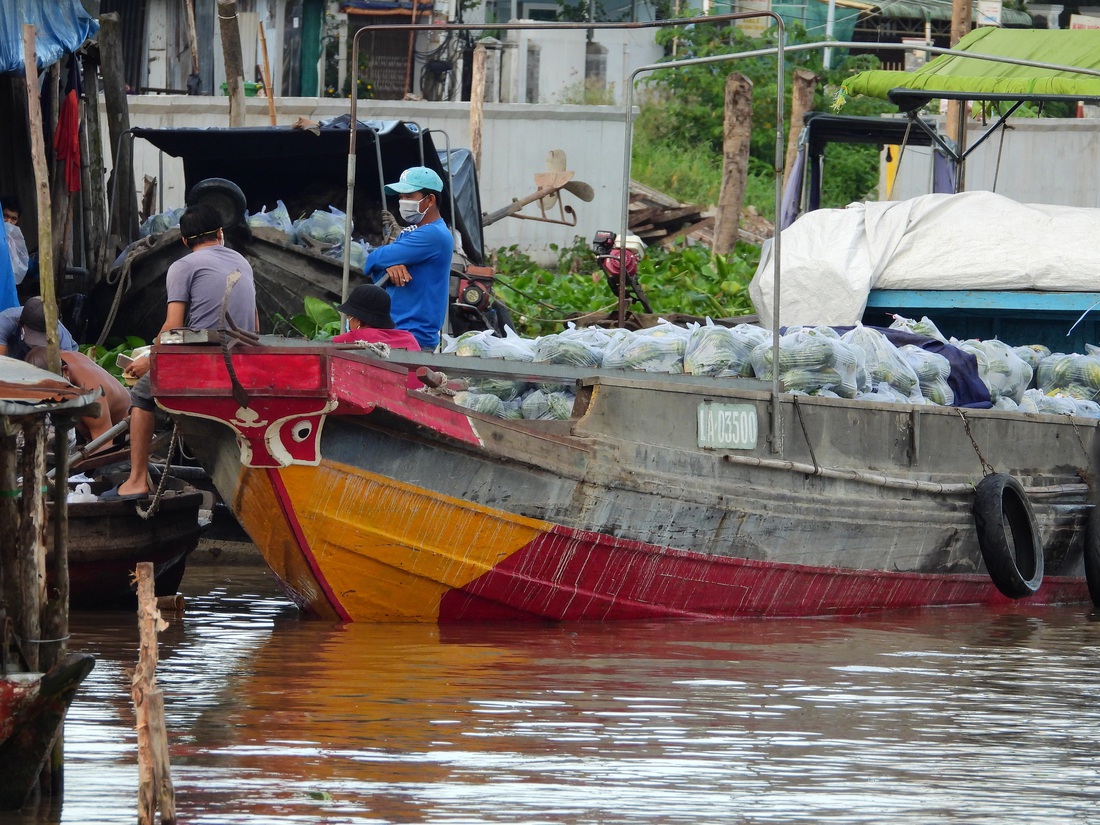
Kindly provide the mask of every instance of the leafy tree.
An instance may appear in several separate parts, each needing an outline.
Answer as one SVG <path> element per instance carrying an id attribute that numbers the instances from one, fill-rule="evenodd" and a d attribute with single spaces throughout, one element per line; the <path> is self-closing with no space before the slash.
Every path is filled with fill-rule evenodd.
<path id="1" fill-rule="evenodd" d="M 770 55 L 655 71 L 649 80 L 650 94 L 643 106 L 635 128 L 641 142 L 660 147 L 673 157 L 692 156 L 698 148 L 714 157 L 713 174 L 717 188 L 723 139 L 725 78 L 732 72 L 742 73 L 753 82 L 753 125 L 750 147 L 750 165 L 753 176 L 770 175 L 774 169 L 776 137 L 775 117 L 777 92 L 776 57 Z M 776 28 L 755 39 L 734 26 L 699 24 L 688 29 L 676 28 L 661 29 L 656 36 L 670 56 L 675 49 L 675 59 L 706 57 L 770 48 L 776 46 Z M 842 205 L 866 195 L 878 181 L 878 154 L 875 146 L 837 145 L 828 148 L 829 177 L 824 194 L 826 205 Z M 798 67 L 812 71 L 821 78 L 815 94 L 814 110 L 829 110 L 840 82 L 856 72 L 879 67 L 877 58 L 869 56 L 848 57 L 833 69 L 825 70 L 820 49 L 786 54 L 784 83 L 786 120 L 781 131 L 787 136 L 793 73 Z M 895 110 L 893 106 L 883 101 L 860 97 L 847 99 L 844 114 L 866 115 Z M 787 29 L 787 43 L 806 43 L 822 40 L 808 36 L 799 25 Z M 768 204 L 756 204 L 763 215 L 772 212 Z M 638 171 L 644 181 L 644 168 Z"/>

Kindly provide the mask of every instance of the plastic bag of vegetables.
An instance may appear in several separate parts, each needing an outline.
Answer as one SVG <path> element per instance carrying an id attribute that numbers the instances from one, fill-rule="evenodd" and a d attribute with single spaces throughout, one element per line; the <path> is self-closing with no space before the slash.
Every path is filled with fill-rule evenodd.
<path id="1" fill-rule="evenodd" d="M 1075 415 L 1095 418 L 1100 416 L 1100 406 L 1094 402 L 1075 398 L 1067 394 L 1060 392 L 1045 394 L 1037 388 L 1027 389 L 1018 408 L 1020 412 L 1063 415 Z"/>
<path id="2" fill-rule="evenodd" d="M 902 393 L 885 380 L 877 384 L 869 391 L 858 391 L 855 397 L 856 400 L 886 403 L 928 403 L 918 394 L 912 397 Z"/>
<path id="3" fill-rule="evenodd" d="M 951 371 L 950 363 L 946 357 L 938 353 L 929 351 L 915 345 L 909 344 L 897 348 L 913 369 L 917 377 L 922 395 L 931 403 L 946 406 L 954 404 L 954 393 L 948 381 Z"/>
<path id="4" fill-rule="evenodd" d="M 488 339 L 494 337 L 490 330 L 470 330 L 456 337 L 443 334 L 443 342 L 442 353 L 473 357 L 483 357 L 488 350 Z"/>
<path id="5" fill-rule="evenodd" d="M 469 391 L 457 392 L 452 400 L 457 404 L 481 413 L 502 418 L 505 417 L 503 401 L 494 395 Z"/>
<path id="6" fill-rule="evenodd" d="M 139 228 L 139 234 L 142 238 L 161 233 L 179 225 L 179 220 L 185 210 L 182 208 L 170 209 L 158 214 L 152 215 L 143 222 Z"/>
<path id="7" fill-rule="evenodd" d="M 467 381 L 468 389 L 474 392 L 493 395 L 506 402 L 518 398 L 530 389 L 529 382 L 499 378 L 487 377 L 485 378 L 472 378 Z"/>
<path id="8" fill-rule="evenodd" d="M 895 314 L 889 328 L 902 330 L 927 337 L 935 338 L 945 343 L 949 343 L 947 339 L 938 329 L 932 320 L 923 315 L 919 321 Z"/>
<path id="9" fill-rule="evenodd" d="M 971 339 L 957 344 L 958 348 L 974 355 L 978 364 L 979 376 L 988 388 L 993 402 L 1002 396 L 1007 396 L 1019 403 L 1032 380 L 1033 374 L 1032 368 L 1014 352 L 1012 347 L 996 339 L 984 341 Z"/>
<path id="10" fill-rule="evenodd" d="M 246 221 L 250 227 L 267 227 L 277 229 L 285 233 L 292 243 L 296 241 L 294 223 L 291 219 L 285 203 L 280 198 L 275 208 L 268 211 L 265 205 L 258 214 L 247 215 Z M 342 233 L 340 239 L 342 242 Z"/>
<path id="11" fill-rule="evenodd" d="M 880 331 L 858 324 L 840 338 L 847 344 L 863 352 L 865 369 L 871 385 L 877 389 L 879 384 L 886 383 L 904 397 L 919 400 L 921 393 L 918 376 L 909 362 L 893 343 Z"/>
<path id="12" fill-rule="evenodd" d="M 505 338 L 498 337 L 490 330 L 469 331 L 455 338 L 444 335 L 444 345 L 441 353 L 473 357 L 496 358 L 518 361 L 532 361 L 534 357 L 534 340 L 525 339 L 507 327 Z"/>
<path id="13" fill-rule="evenodd" d="M 1032 368 L 1033 372 L 1037 371 L 1038 367 L 1042 360 L 1050 356 L 1051 352 L 1049 348 L 1038 344 L 1013 347 L 1013 351 Z M 1033 377 L 1033 387 L 1034 385 L 1034 375 Z"/>
<path id="14" fill-rule="evenodd" d="M 530 392 L 523 397 L 521 404 L 521 408 L 524 419 L 533 420 L 566 420 L 571 417 L 575 396 L 572 392 L 545 392 L 537 389 Z"/>
<path id="15" fill-rule="evenodd" d="M 841 397 L 854 398 L 859 389 L 856 375 L 860 360 L 856 352 L 841 340 L 835 331 L 827 327 L 799 327 L 779 338 L 779 380 L 788 391 L 800 390 L 807 393 L 822 389 L 832 390 Z M 753 351 L 751 357 L 755 378 L 772 381 L 772 342 L 759 344 Z"/>
<path id="16" fill-rule="evenodd" d="M 330 206 L 328 212 L 316 210 L 308 217 L 301 219 L 293 226 L 298 242 L 304 245 L 316 244 L 323 247 L 342 243 L 345 235 L 346 214 L 335 207 Z"/>
<path id="17" fill-rule="evenodd" d="M 352 240 L 350 245 L 349 266 L 350 270 L 363 271 L 366 259 L 371 250 L 370 245 L 362 241 L 356 240 Z M 343 260 L 343 244 L 342 242 L 325 250 L 321 253 L 325 256 L 341 261 Z"/>
<path id="18" fill-rule="evenodd" d="M 603 361 L 603 349 L 594 345 L 589 338 L 563 331 L 563 332 L 540 337 L 534 344 L 534 362 L 585 367 L 599 367 Z"/>
<path id="19" fill-rule="evenodd" d="M 751 356 L 752 350 L 760 341 L 721 325 L 716 325 L 708 317 L 705 324 L 694 327 L 687 337 L 684 354 L 684 372 L 690 374 L 716 376 L 752 376 Z"/>
<path id="20" fill-rule="evenodd" d="M 683 358 L 688 334 L 688 330 L 666 322 L 662 322 L 651 328 L 616 335 L 608 343 L 604 351 L 603 363 L 605 367 L 678 374 L 683 372 Z"/>
<path id="21" fill-rule="evenodd" d="M 1078 399 L 1095 400 L 1100 397 L 1100 356 L 1089 354 L 1067 354 L 1055 353 L 1042 360 L 1036 372 L 1035 386 L 1046 395 L 1061 392 Z"/>

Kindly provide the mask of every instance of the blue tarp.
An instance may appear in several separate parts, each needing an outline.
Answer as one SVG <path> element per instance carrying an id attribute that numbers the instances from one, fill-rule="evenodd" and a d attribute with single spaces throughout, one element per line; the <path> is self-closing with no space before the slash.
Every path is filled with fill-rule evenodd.
<path id="1" fill-rule="evenodd" d="M 0 73 L 24 72 L 23 26 L 28 23 L 36 27 L 36 64 L 41 69 L 54 64 L 66 54 L 76 50 L 99 30 L 99 23 L 86 12 L 79 0 L 0 0 Z"/>

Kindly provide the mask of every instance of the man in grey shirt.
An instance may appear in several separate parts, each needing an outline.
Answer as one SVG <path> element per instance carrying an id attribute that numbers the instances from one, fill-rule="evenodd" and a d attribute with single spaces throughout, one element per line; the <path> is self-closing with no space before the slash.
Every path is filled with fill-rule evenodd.
<path id="1" fill-rule="evenodd" d="M 186 327 L 194 330 L 217 329 L 221 324 L 221 310 L 229 277 L 235 272 L 241 273 L 228 298 L 227 314 L 238 329 L 255 332 L 258 328 L 253 272 L 247 260 L 237 252 L 225 247 L 220 216 L 209 204 L 198 204 L 187 208 L 180 220 L 181 240 L 192 252 L 169 267 L 166 279 L 167 295 L 167 314 L 161 333 Z M 147 356 L 134 360 L 127 373 L 140 378 L 131 390 L 132 404 L 130 415 L 131 472 L 128 479 L 99 496 L 105 500 L 132 500 L 149 496 L 147 467 L 155 423 L 155 406 L 150 387 L 150 360 Z"/>

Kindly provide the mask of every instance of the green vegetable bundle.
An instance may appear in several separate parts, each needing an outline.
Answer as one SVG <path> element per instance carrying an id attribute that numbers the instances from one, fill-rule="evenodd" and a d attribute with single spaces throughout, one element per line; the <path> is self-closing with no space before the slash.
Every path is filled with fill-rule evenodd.
<path id="1" fill-rule="evenodd" d="M 1100 355 L 1064 354 L 1051 354 L 1041 361 L 1036 373 L 1036 387 L 1048 396 L 1059 391 L 1075 398 L 1093 400 L 1100 396 Z"/>
<path id="2" fill-rule="evenodd" d="M 958 348 L 975 356 L 978 364 L 979 376 L 990 392 L 991 400 L 996 401 L 999 397 L 1006 396 L 1019 403 L 1031 382 L 1033 375 L 1033 369 L 1015 353 L 1012 347 L 998 340 L 979 341 L 971 339 L 957 344 Z"/>
<path id="3" fill-rule="evenodd" d="M 914 400 L 912 396 L 920 394 L 918 376 L 908 361 L 881 331 L 858 324 L 840 338 L 845 343 L 863 353 L 866 372 L 870 385 L 877 388 L 879 384 L 886 383 L 904 397 Z"/>

